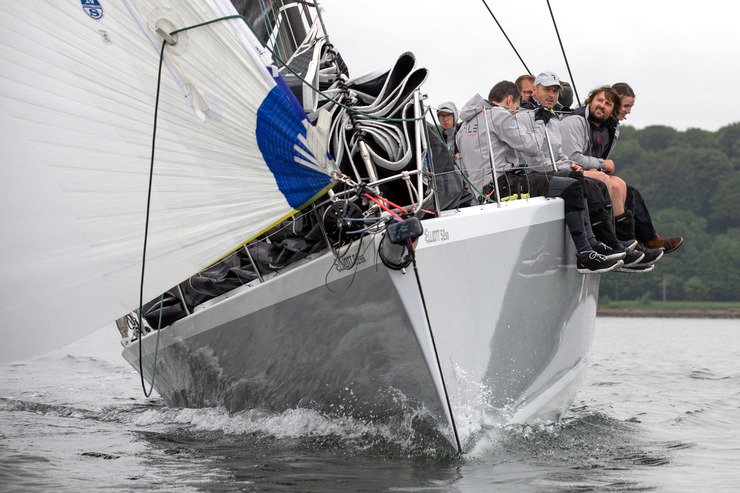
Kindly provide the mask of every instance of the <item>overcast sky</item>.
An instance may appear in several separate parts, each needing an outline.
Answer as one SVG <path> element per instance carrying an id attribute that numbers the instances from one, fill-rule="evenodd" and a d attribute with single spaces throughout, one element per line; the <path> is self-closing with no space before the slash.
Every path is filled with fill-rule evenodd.
<path id="1" fill-rule="evenodd" d="M 599 0 L 550 0 L 573 76 L 568 75 L 546 0 L 531 0 L 527 2 L 485 0 L 533 75 L 548 70 L 558 73 L 562 80 L 574 81 L 581 101 L 598 85 L 627 81 L 637 93 L 636 104 L 626 123 L 641 128 L 651 125 L 666 125 L 682 130 L 693 127 L 714 131 L 728 124 L 740 121 L 740 103 L 736 101 L 740 79 L 740 28 L 738 24 L 740 2 L 715 0 L 694 1 L 640 0 L 603 1 Z M 526 71 L 481 0 L 319 0 L 325 9 L 324 18 L 330 39 L 342 54 L 353 77 L 380 67 L 392 65 L 402 52 L 411 51 L 416 55 L 417 65 L 429 68 L 429 77 L 423 88 L 432 107 L 451 99 L 460 109 L 476 92 L 486 97 L 493 84 L 504 79 L 513 81 Z"/>

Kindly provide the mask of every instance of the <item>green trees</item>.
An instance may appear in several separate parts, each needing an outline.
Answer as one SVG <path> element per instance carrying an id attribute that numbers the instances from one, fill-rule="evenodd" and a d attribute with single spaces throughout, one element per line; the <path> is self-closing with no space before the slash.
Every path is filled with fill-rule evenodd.
<path id="1" fill-rule="evenodd" d="M 713 132 L 697 129 L 689 129 L 683 132 L 664 126 L 653 126 L 640 130 L 627 126 L 620 128 L 620 139 L 612 156 L 616 165 L 616 174 L 641 191 L 652 216 L 655 227 L 662 236 L 684 236 L 685 242 L 681 248 L 661 259 L 651 273 L 635 275 L 613 273 L 601 277 L 601 293 L 613 299 L 639 299 L 646 297 L 656 300 L 662 299 L 664 280 L 667 300 L 720 301 L 740 300 L 740 122 Z"/>
<path id="2" fill-rule="evenodd" d="M 740 157 L 740 121 L 722 128 L 718 132 L 719 149 L 731 158 L 735 158 Z"/>

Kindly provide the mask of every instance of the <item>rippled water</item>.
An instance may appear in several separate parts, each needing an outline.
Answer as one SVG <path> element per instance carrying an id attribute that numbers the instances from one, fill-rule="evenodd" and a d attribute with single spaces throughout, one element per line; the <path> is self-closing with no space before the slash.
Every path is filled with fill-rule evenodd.
<path id="1" fill-rule="evenodd" d="M 560 423 L 533 427 L 492 427 L 482 432 L 461 459 L 442 446 L 410 417 L 380 424 L 350 419 L 330 419 L 306 410 L 271 413 L 256 410 L 232 415 L 218 409 L 168 409 L 158 398 L 144 399 L 137 374 L 120 358 L 115 327 L 99 332 L 62 350 L 18 364 L 0 366 L 0 491 L 146 490 L 151 491 L 591 491 L 737 491 L 740 487 L 740 322 L 735 320 L 599 318 L 587 377 L 573 408 Z"/>

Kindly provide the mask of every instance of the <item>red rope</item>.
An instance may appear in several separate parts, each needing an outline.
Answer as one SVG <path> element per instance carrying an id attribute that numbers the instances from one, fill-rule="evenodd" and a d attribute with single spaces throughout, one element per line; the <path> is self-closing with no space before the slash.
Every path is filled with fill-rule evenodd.
<path id="1" fill-rule="evenodd" d="M 384 210 L 390 213 L 392 216 L 400 221 L 402 220 L 400 216 L 399 216 L 386 206 L 383 204 L 381 202 L 371 195 L 365 192 L 365 196 L 374 202 L 378 205 Z M 405 209 L 404 212 L 406 212 Z"/>
<path id="2" fill-rule="evenodd" d="M 399 221 L 402 221 L 401 217 L 399 216 L 386 206 L 377 199 L 383 200 L 392 206 L 397 208 L 401 210 L 405 213 L 409 213 L 402 207 L 400 207 L 387 200 L 380 197 L 374 197 L 365 191 L 365 196 L 374 202 L 380 207 L 384 210 L 388 212 L 395 218 Z M 412 251 L 414 250 L 414 246 L 411 240 L 409 239 L 407 240 L 410 250 Z"/>
<path id="3" fill-rule="evenodd" d="M 391 206 L 401 210 L 403 213 L 408 214 L 408 211 L 404 208 L 400 206 L 399 206 L 387 199 L 379 196 L 376 198 L 380 200 Z M 370 196 L 366 191 L 366 196 L 370 197 Z"/>

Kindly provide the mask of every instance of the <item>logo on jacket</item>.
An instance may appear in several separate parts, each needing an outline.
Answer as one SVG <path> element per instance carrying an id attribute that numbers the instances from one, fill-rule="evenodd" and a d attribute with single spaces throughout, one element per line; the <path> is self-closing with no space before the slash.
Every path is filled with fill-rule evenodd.
<path id="1" fill-rule="evenodd" d="M 81 0 L 82 7 L 89 16 L 97 21 L 103 17 L 103 8 L 97 0 Z"/>

